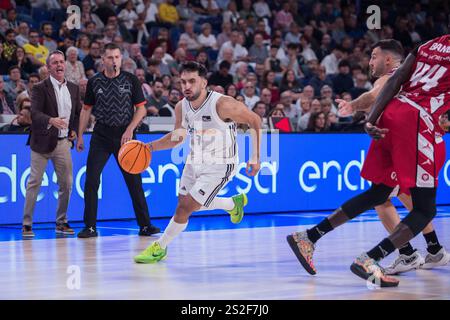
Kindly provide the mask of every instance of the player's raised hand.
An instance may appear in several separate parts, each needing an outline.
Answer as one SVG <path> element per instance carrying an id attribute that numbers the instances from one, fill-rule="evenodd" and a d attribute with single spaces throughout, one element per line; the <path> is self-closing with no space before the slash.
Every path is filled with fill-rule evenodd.
<path id="1" fill-rule="evenodd" d="M 386 133 L 390 130 L 389 129 L 385 128 L 379 128 L 375 126 L 368 122 L 366 122 L 364 126 L 365 131 L 370 135 L 373 139 L 378 140 L 385 137 Z"/>
<path id="2" fill-rule="evenodd" d="M 352 106 L 351 103 L 346 101 L 342 99 L 335 99 L 335 100 L 338 104 L 338 116 L 340 117 L 344 117 L 351 116 L 354 112 L 355 111 Z"/>
<path id="3" fill-rule="evenodd" d="M 248 161 L 250 162 L 247 162 L 246 170 L 246 174 L 249 176 L 254 176 L 259 172 L 260 168 L 260 163 L 258 162 Z"/>

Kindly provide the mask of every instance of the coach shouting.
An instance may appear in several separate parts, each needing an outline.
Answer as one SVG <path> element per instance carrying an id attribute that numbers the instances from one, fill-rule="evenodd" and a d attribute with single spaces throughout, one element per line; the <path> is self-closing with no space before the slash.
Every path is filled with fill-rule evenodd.
<path id="1" fill-rule="evenodd" d="M 96 122 L 91 139 L 87 162 L 84 196 L 85 205 L 84 214 L 85 228 L 78 234 L 79 238 L 97 237 L 96 227 L 98 198 L 98 191 L 101 172 L 112 153 L 118 162 L 118 152 L 123 143 L 135 138 L 134 131 L 142 119 L 146 116 L 145 101 L 139 80 L 132 74 L 120 70 L 122 61 L 121 49 L 112 42 L 105 46 L 102 58 L 105 69 L 103 73 L 98 73 L 88 81 L 83 108 L 81 112 L 77 143 L 76 147 L 78 151 L 84 150 L 83 133 L 87 126 L 91 113 L 95 116 Z M 129 174 L 121 169 L 121 171 L 132 199 L 133 206 L 140 229 L 139 235 L 148 236 L 160 232 L 159 228 L 151 225 L 147 204 L 142 186 L 142 179 L 140 174 Z"/>

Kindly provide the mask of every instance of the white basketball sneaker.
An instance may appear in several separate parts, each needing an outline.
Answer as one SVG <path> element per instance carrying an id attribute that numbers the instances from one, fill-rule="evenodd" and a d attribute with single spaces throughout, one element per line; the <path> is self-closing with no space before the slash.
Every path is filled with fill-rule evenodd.
<path id="1" fill-rule="evenodd" d="M 391 265 L 385 268 L 385 273 L 388 275 L 393 275 L 410 271 L 418 268 L 425 263 L 425 260 L 416 249 L 412 254 L 408 256 L 409 255 L 400 254 Z"/>
<path id="2" fill-rule="evenodd" d="M 448 264 L 450 260 L 450 254 L 446 251 L 444 247 L 443 247 L 435 254 L 428 253 L 425 258 L 425 263 L 420 267 L 423 269 L 430 269 L 441 266 L 444 266 Z"/>

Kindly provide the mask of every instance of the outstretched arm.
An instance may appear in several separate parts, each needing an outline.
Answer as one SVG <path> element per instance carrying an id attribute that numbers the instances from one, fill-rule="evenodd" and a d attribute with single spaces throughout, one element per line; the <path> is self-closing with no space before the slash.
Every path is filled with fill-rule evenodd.
<path id="1" fill-rule="evenodd" d="M 338 103 L 339 115 L 344 117 L 352 115 L 355 111 L 364 111 L 368 112 L 375 101 L 381 90 L 389 78 L 387 74 L 375 81 L 373 88 L 369 91 L 362 94 L 357 98 L 349 102 L 342 99 L 336 99 L 335 101 Z"/>
<path id="2" fill-rule="evenodd" d="M 261 118 L 255 113 L 251 111 L 242 103 L 231 97 L 223 96 L 217 101 L 217 110 L 219 117 L 223 120 L 230 119 L 237 123 L 244 123 L 249 125 L 252 138 L 252 157 L 247 164 L 247 174 L 251 176 L 256 175 L 260 168 L 260 152 L 261 130 Z"/>
<path id="3" fill-rule="evenodd" d="M 182 127 L 182 109 L 181 102 L 178 102 L 175 108 L 175 127 L 173 131 L 165 135 L 159 139 L 148 143 L 152 151 L 157 151 L 162 150 L 171 149 L 175 147 L 183 142 L 186 136 L 186 129 Z"/>

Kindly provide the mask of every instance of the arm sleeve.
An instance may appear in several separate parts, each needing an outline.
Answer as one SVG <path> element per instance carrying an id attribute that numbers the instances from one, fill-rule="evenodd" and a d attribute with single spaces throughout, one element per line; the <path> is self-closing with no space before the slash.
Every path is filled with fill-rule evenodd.
<path id="1" fill-rule="evenodd" d="M 131 75 L 132 89 L 132 102 L 134 106 L 138 107 L 145 106 L 146 101 L 142 90 L 141 85 L 137 77 L 133 75 Z"/>

